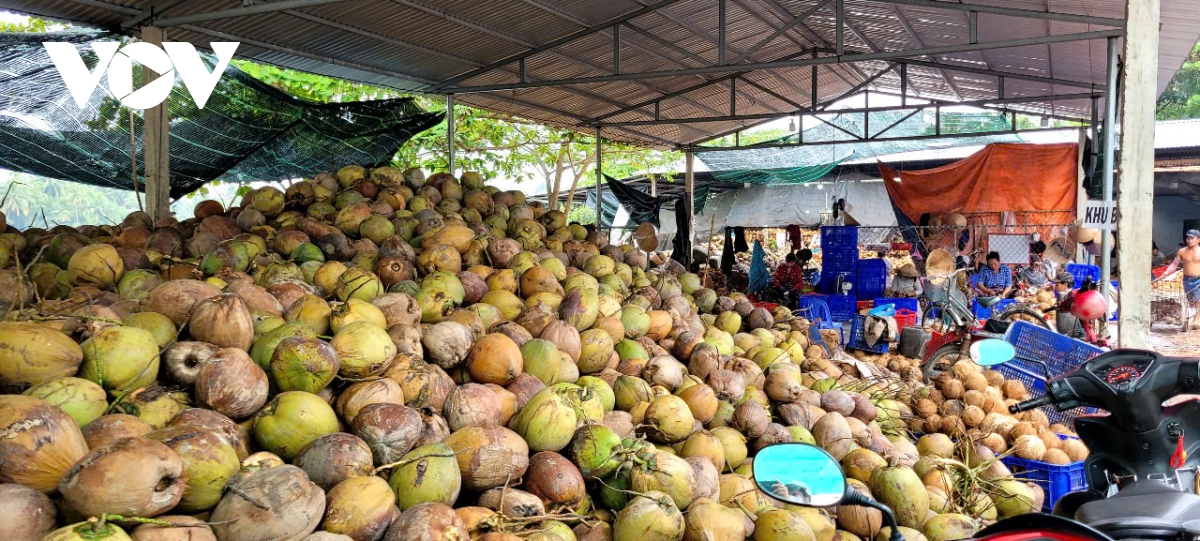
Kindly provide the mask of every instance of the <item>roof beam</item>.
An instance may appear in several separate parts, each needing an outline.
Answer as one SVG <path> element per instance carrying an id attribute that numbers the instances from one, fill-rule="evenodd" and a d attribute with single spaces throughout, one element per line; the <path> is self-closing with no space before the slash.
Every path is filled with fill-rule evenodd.
<path id="1" fill-rule="evenodd" d="M 819 65 L 828 65 L 882 60 L 897 60 L 913 56 L 923 56 L 1019 47 L 1025 46 L 1119 37 L 1124 34 L 1122 30 L 1104 30 L 979 43 L 930 47 L 918 49 L 847 54 L 841 57 L 824 57 L 744 64 L 736 66 L 714 66 L 601 76 L 560 79 L 535 83 L 518 83 L 459 87 L 443 90 L 455 93 L 488 92 L 550 86 L 561 86 L 619 81 L 664 78 L 701 74 L 726 73 L 745 70 L 768 70 Z"/>
<path id="2" fill-rule="evenodd" d="M 904 5 L 919 7 L 974 12 L 1005 16 L 1105 26 L 1116 28 L 1124 28 L 1125 21 L 1120 19 L 1056 12 L 1042 11 L 968 3 L 961 3 L 938 0 L 862 0 L 866 1 Z"/>
<path id="3" fill-rule="evenodd" d="M 798 24 L 802 24 L 803 19 L 827 5 L 832 0 L 823 0 L 796 17 L 774 32 L 761 40 L 756 44 L 744 52 L 736 59 L 731 64 L 737 64 L 746 59 L 766 45 Z"/>
<path id="4" fill-rule="evenodd" d="M 822 115 L 843 114 L 857 114 L 912 110 L 943 106 L 943 103 L 927 103 L 904 106 L 896 106 L 836 109 L 817 111 L 802 109 L 784 114 L 757 114 L 727 115 L 708 117 L 677 118 L 656 120 L 617 122 L 603 124 L 603 128 L 616 127 L 645 126 L 672 124 L 706 123 L 741 120 L 759 120 L 781 118 L 797 115 L 818 118 Z M 998 99 L 978 100 L 952 103 L 953 106 L 970 107 L 979 107 L 991 105 L 1028 103 L 1039 103 L 1085 99 L 1090 99 L 1100 95 L 1095 93 L 1077 93 L 1053 95 Z"/>
<path id="5" fill-rule="evenodd" d="M 682 0 L 660 0 L 660 1 L 606 21 L 580 30 L 546 43 L 496 61 L 476 69 L 450 78 L 440 83 L 429 91 L 433 92 L 439 92 L 450 86 L 503 66 L 554 48 L 591 34 L 655 11 Z"/>
<path id="6" fill-rule="evenodd" d="M 925 44 L 901 10 L 898 5 L 894 4 L 891 7 L 906 32 L 918 47 L 924 48 Z M 941 66 L 934 69 L 936 69 L 959 101 L 962 101 L 962 95 L 956 84 L 950 75 Z M 930 56 L 930 62 L 934 64 L 939 64 L 936 58 Z"/>
<path id="7" fill-rule="evenodd" d="M 808 13 L 798 18 L 776 0 L 762 0 L 775 10 L 785 24 L 795 23 L 795 27 L 808 33 L 806 38 L 818 45 L 836 49 L 823 37 L 801 20 L 812 13 Z M 775 26 L 757 10 L 751 10 L 752 14 L 769 26 Z M 842 66 L 855 73 L 861 78 L 866 78 L 866 74 L 853 65 Z M 849 85 L 854 85 L 836 70 L 829 70 Z M 804 46 L 787 33 L 788 39 L 799 46 Z M 734 0 L 741 4 L 744 0 Z M 750 8 L 742 4 L 746 10 Z"/>
<path id="8" fill-rule="evenodd" d="M 151 17 L 155 14 L 164 12 L 186 0 L 163 0 L 149 8 L 141 10 L 141 14 L 124 19 L 121 23 L 121 28 L 133 28 L 143 21 Z"/>
<path id="9" fill-rule="evenodd" d="M 679 147 L 680 150 L 695 152 L 708 152 L 731 151 L 768 148 L 786 148 L 882 142 L 932 140 L 951 139 L 970 137 L 984 137 L 1002 135 L 1018 135 L 1022 133 L 1061 131 L 1066 130 L 1074 130 L 1078 128 L 1049 127 L 1018 130 L 1007 129 L 1002 131 L 931 135 L 908 136 L 879 139 L 863 139 L 794 143 L 761 144 L 732 147 L 704 147 L 693 145 Z"/>
<path id="10" fill-rule="evenodd" d="M 275 2 L 245 5 L 241 7 L 215 11 L 169 17 L 151 17 L 150 21 L 153 26 L 162 27 L 179 26 L 224 19 L 276 12 L 291 9 L 310 7 L 343 2 L 348 0 L 283 0 Z"/>

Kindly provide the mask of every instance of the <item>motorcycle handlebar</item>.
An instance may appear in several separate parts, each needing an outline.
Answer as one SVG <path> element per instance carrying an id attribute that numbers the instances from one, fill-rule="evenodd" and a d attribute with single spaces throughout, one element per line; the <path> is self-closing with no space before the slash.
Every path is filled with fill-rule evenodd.
<path id="1" fill-rule="evenodd" d="M 1052 403 L 1053 399 L 1052 395 L 1048 394 L 1015 404 L 1009 407 L 1009 411 L 1011 414 L 1015 414 L 1048 405 Z"/>

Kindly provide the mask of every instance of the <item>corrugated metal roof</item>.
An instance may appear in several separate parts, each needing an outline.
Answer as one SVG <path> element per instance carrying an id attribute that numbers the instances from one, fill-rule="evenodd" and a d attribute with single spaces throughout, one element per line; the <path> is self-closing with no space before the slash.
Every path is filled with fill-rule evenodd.
<path id="1" fill-rule="evenodd" d="M 662 2 L 656 0 L 346 0 L 339 2 L 248 16 L 231 17 L 168 28 L 168 39 L 205 46 L 211 41 L 241 41 L 240 57 L 407 91 L 425 91 L 442 82 L 588 28 Z M 913 57 L 927 65 L 909 65 L 910 91 L 920 97 L 954 102 L 996 98 L 999 83 L 995 76 L 939 69 L 937 64 L 1083 82 L 1103 88 L 1106 47 L 1103 39 Z M 715 73 L 457 95 L 457 101 L 554 125 L 591 131 L 587 122 L 611 113 L 610 123 L 653 120 L 654 106 L 635 106 L 723 76 Z M 772 62 L 816 47 L 832 49 L 837 27 L 832 2 L 825 0 L 727 0 L 726 53 L 730 62 L 755 47 L 743 62 Z M 679 0 L 629 20 L 621 30 L 622 73 L 708 67 L 717 61 L 717 0 Z M 965 11 L 879 1 L 845 0 L 845 48 L 847 54 L 908 50 L 968 43 L 970 18 Z M 605 76 L 612 74 L 612 30 L 604 29 L 527 58 L 528 81 Z M 736 85 L 738 114 L 788 113 L 810 104 L 811 66 L 751 72 Z M 163 2 L 159 0 L 3 0 L 7 9 L 120 31 L 123 21 Z M 1159 89 L 1164 87 L 1200 36 L 1200 12 L 1190 0 L 1162 0 Z M 762 121 L 744 120 L 688 124 L 605 127 L 605 137 L 659 148 L 694 143 Z M 979 13 L 978 39 L 985 42 L 1102 30 L 1101 26 Z M 661 118 L 708 117 L 729 114 L 730 84 L 722 81 L 662 101 Z M 969 4 L 1122 19 L 1125 0 L 960 0 Z M 831 100 L 891 65 L 885 61 L 818 67 L 818 101 Z M 156 17 L 174 17 L 269 3 L 265 0 L 188 0 L 155 12 Z M 1078 93 L 1081 88 L 1005 78 L 1006 97 Z M 1015 106 L 1026 112 L 1079 117 L 1090 115 L 1090 99 Z M 462 86 L 509 84 L 519 81 L 517 62 L 460 82 Z M 900 86 L 899 74 L 892 71 L 874 81 L 868 88 L 896 92 Z M 809 13 L 798 25 L 792 19 Z"/>

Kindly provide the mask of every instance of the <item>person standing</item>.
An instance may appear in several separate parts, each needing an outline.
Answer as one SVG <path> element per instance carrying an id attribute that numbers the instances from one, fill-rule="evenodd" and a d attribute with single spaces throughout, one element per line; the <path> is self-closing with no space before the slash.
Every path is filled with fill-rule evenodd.
<path id="1" fill-rule="evenodd" d="M 1193 229 L 1186 233 L 1186 245 L 1177 252 L 1175 258 L 1162 275 L 1164 277 L 1171 275 L 1178 267 L 1183 269 L 1183 287 L 1193 314 L 1193 326 L 1200 325 L 1200 230 Z"/>
<path id="2" fill-rule="evenodd" d="M 986 265 L 980 269 L 976 276 L 976 291 L 981 296 L 1007 298 L 1013 289 L 1012 270 L 1007 266 L 1001 264 L 998 252 L 992 251 L 986 255 Z"/>

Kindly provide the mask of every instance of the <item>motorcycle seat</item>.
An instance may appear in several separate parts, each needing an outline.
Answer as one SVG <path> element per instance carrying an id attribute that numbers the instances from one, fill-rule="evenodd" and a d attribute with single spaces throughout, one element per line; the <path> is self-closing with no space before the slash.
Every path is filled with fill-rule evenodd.
<path id="1" fill-rule="evenodd" d="M 1111 498 L 1089 502 L 1079 507 L 1075 519 L 1115 538 L 1144 538 L 1173 537 L 1180 534 L 1200 535 L 1200 496 L 1179 491 L 1163 483 L 1152 481 L 1143 481 L 1127 487 Z"/>

